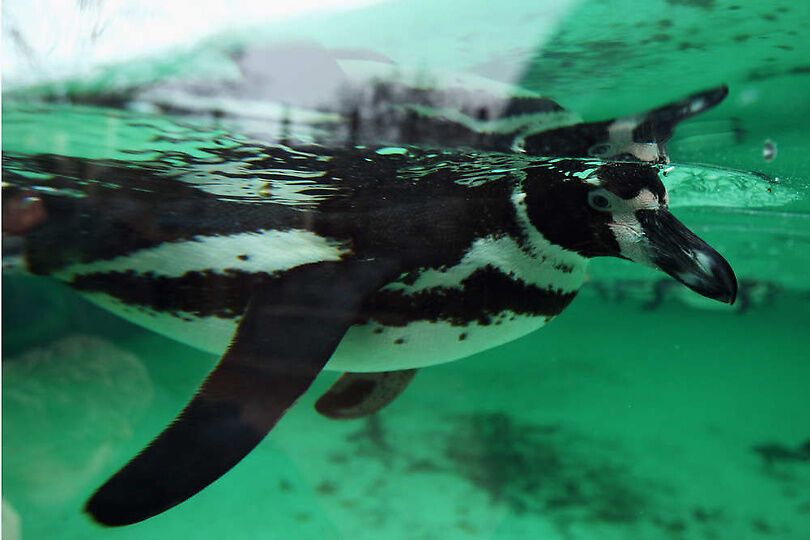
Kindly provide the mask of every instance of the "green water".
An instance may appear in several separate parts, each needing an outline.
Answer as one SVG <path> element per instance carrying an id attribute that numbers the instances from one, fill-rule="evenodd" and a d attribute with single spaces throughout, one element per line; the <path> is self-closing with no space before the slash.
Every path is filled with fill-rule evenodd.
<path id="1" fill-rule="evenodd" d="M 572 306 L 548 327 L 522 339 L 462 361 L 422 370 L 402 397 L 378 415 L 366 421 L 331 422 L 316 414 L 312 404 L 336 377 L 325 372 L 257 449 L 221 480 L 177 508 L 141 524 L 119 529 L 100 529 L 81 512 L 86 497 L 171 421 L 218 359 L 125 323 L 43 278 L 3 276 L 3 538 L 211 538 L 314 539 L 372 538 L 711 539 L 810 539 L 810 458 L 801 448 L 810 438 L 810 280 L 810 167 L 807 160 L 810 114 L 810 4 L 783 2 L 672 0 L 665 2 L 517 2 L 495 9 L 490 2 L 393 2 L 335 13 L 312 14 L 248 32 L 234 32 L 170 54 L 98 68 L 77 78 L 4 89 L 3 151 L 59 153 L 90 158 L 147 159 L 152 152 L 173 150 L 172 141 L 153 142 L 153 132 L 177 130 L 176 123 L 149 110 L 123 111 L 65 102 L 40 104 L 37 99 L 119 93 L 132 86 L 177 78 L 239 78 L 228 48 L 273 39 L 314 40 L 327 48 L 370 48 L 429 78 L 453 71 L 519 84 L 552 97 L 589 121 L 633 113 L 720 83 L 729 84 L 730 96 L 717 108 L 680 126 L 668 148 L 680 172 L 669 187 L 674 214 L 727 258 L 741 281 L 741 301 L 732 308 L 702 300 L 683 288 L 662 286 L 664 275 L 621 260 L 596 260 L 589 266 L 589 281 Z M 224 125 L 187 117 L 184 121 L 202 141 L 258 128 L 245 119 Z M 762 157 L 766 139 L 775 142 L 779 152 L 771 162 Z M 778 180 L 775 184 L 725 169 L 760 172 Z M 193 155 L 193 142 L 181 149 Z M 121 150 L 149 151 L 137 156 Z"/>

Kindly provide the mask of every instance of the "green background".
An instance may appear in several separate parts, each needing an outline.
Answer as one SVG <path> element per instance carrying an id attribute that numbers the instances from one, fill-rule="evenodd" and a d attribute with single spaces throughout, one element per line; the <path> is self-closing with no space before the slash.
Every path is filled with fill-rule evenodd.
<path id="1" fill-rule="evenodd" d="M 670 146 L 673 162 L 689 164 L 681 184 L 670 187 L 675 215 L 728 258 L 749 300 L 735 309 L 702 301 L 682 288 L 669 287 L 658 303 L 654 291 L 663 275 L 622 261 L 594 260 L 586 287 L 570 309 L 547 328 L 518 341 L 459 362 L 422 370 L 403 397 L 369 421 L 331 422 L 317 415 L 311 405 L 336 376 L 325 373 L 265 442 L 219 482 L 179 507 L 142 524 L 115 530 L 97 528 L 79 510 L 90 492 L 170 422 L 217 359 L 121 322 L 52 283 L 29 277 L 4 277 L 3 444 L 3 538 L 332 538 L 789 539 L 810 539 L 810 456 L 798 450 L 810 437 L 810 280 L 810 129 L 810 4 L 799 2 L 672 0 L 665 2 L 391 2 L 339 13 L 314 14 L 248 32 L 240 30 L 168 54 L 97 68 L 80 78 L 7 89 L 4 95 L 3 150 L 60 152 L 87 157 L 116 157 L 119 149 L 143 149 L 147 137 L 116 125 L 113 113 L 66 105 L 32 108 L 30 101 L 42 96 L 76 96 L 115 91 L 158 79 L 237 76 L 227 50 L 269 40 L 312 40 L 327 47 L 368 48 L 426 74 L 458 70 L 514 84 L 549 95 L 590 121 L 636 112 L 720 83 L 729 84 L 731 94 L 720 107 L 681 126 Z M 762 172 L 779 180 L 764 199 L 761 180 L 723 181 L 695 164 Z M 777 143 L 778 156 L 768 163 L 761 153 L 766 139 Z M 162 120 L 144 115 L 157 130 Z"/>

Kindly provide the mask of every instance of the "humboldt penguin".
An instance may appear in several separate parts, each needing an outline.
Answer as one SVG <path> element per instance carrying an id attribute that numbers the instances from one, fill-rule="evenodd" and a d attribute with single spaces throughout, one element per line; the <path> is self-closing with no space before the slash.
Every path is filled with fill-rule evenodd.
<path id="1" fill-rule="evenodd" d="M 532 156 L 524 154 L 422 146 L 326 148 L 318 145 L 261 144 L 219 137 L 196 155 L 156 150 L 140 160 L 89 159 L 61 155 L 6 153 L 3 164 L 5 200 L 14 203 L 7 228 L 19 241 L 12 243 L 31 273 L 55 277 L 104 308 L 145 327 L 222 357 L 185 409 L 155 440 L 96 491 L 85 508 L 97 522 L 110 526 L 136 523 L 174 507 L 215 481 L 254 449 L 323 369 L 347 372 L 317 404 L 326 416 L 348 418 L 370 414 L 395 398 L 418 368 L 456 360 L 515 339 L 541 327 L 568 307 L 583 283 L 589 259 L 612 256 L 658 268 L 700 295 L 732 304 L 738 287 L 730 263 L 668 212 L 668 196 L 662 180 L 667 170 L 654 163 Z"/>

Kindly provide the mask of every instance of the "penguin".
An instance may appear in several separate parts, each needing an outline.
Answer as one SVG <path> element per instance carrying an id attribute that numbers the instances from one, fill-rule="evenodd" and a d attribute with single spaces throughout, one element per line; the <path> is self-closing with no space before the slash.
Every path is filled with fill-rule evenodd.
<path id="1" fill-rule="evenodd" d="M 531 333 L 555 318 L 572 302 L 583 283 L 590 259 L 614 256 L 659 269 L 699 295 L 730 304 L 736 299 L 737 281 L 729 262 L 669 213 L 663 166 L 655 163 L 536 156 L 461 148 L 283 145 L 197 137 L 198 151 L 156 150 L 132 160 L 102 159 L 49 154 L 6 152 L 3 160 L 4 200 L 16 202 L 9 229 L 19 256 L 31 273 L 56 278 L 104 308 L 142 326 L 222 357 L 177 419 L 94 493 L 84 508 L 100 525 L 119 526 L 140 522 L 180 504 L 222 476 L 257 446 L 323 369 L 345 372 L 315 407 L 331 418 L 354 418 L 373 413 L 398 396 L 419 368 L 457 360 Z"/>

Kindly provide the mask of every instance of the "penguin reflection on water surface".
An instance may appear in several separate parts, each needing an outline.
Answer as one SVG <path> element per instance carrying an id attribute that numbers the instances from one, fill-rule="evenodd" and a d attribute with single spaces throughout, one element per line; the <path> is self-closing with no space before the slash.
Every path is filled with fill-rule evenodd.
<path id="1" fill-rule="evenodd" d="M 7 153 L 4 160 L 6 201 L 33 195 L 38 218 L 15 228 L 25 265 L 32 273 L 56 277 L 105 308 L 143 326 L 223 357 L 177 420 L 92 495 L 85 509 L 102 525 L 123 525 L 142 521 L 179 504 L 219 478 L 252 450 L 323 369 L 347 372 L 317 403 L 323 415 L 340 418 L 369 415 L 397 397 L 418 368 L 459 359 L 523 336 L 546 324 L 572 301 L 583 282 L 588 260 L 602 256 L 619 257 L 658 268 L 697 293 L 729 304 L 735 300 L 737 285 L 732 269 L 722 257 L 670 214 L 661 165 L 414 147 L 326 149 L 319 146 L 253 146 L 225 157 L 244 166 L 227 177 L 236 187 L 260 174 L 277 176 L 274 188 L 260 198 L 207 181 L 208 175 L 177 174 L 179 158 L 192 171 L 195 158 L 172 155 L 174 170 L 146 163 Z"/>

